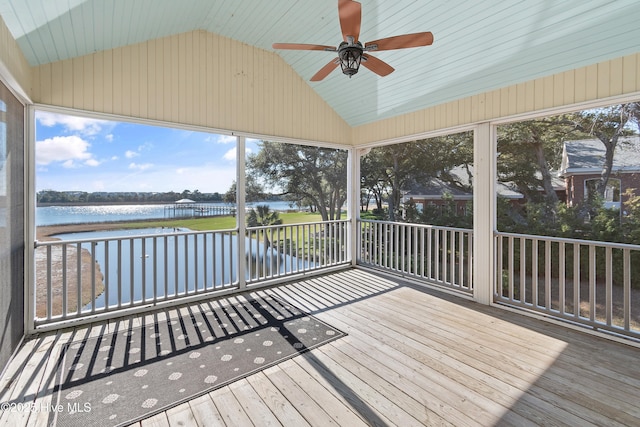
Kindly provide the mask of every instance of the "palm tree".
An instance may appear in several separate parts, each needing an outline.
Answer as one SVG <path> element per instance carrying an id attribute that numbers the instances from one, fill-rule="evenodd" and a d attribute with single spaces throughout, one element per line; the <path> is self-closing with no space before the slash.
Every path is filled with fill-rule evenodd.
<path id="1" fill-rule="evenodd" d="M 246 221 L 248 227 L 255 227 L 275 225 L 281 225 L 283 222 L 277 211 L 271 211 L 268 205 L 258 205 L 252 209 L 247 216 Z M 269 248 L 271 243 L 267 235 L 267 231 L 263 230 L 266 247 Z"/>

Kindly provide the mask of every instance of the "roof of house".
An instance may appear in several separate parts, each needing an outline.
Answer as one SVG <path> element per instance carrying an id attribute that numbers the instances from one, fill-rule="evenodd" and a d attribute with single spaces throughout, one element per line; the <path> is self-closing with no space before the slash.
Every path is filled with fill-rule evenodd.
<path id="1" fill-rule="evenodd" d="M 566 141 L 564 144 L 562 162 L 559 172 L 561 176 L 580 174 L 588 174 L 599 173 L 603 170 L 605 155 L 605 148 L 602 142 L 597 139 L 587 139 L 585 140 L 578 140 Z M 615 150 L 612 171 L 622 173 L 640 172 L 640 137 L 638 136 L 620 138 Z"/>
<path id="2" fill-rule="evenodd" d="M 409 191 L 405 194 L 405 198 L 423 199 L 432 200 L 441 199 L 444 194 L 447 193 L 453 196 L 454 200 L 470 200 L 474 197 L 472 190 L 468 191 L 448 183 L 439 178 L 435 177 L 430 180 L 425 182 L 414 182 L 411 186 Z M 510 187 L 507 183 L 501 182 L 497 182 L 496 190 L 498 195 L 505 198 L 514 199 L 520 199 L 524 197 L 521 193 Z M 471 187 L 471 183 L 469 180 L 469 176 L 464 168 L 457 167 L 448 172 L 459 182 L 464 186 Z M 474 168 L 470 167 L 472 173 Z"/>

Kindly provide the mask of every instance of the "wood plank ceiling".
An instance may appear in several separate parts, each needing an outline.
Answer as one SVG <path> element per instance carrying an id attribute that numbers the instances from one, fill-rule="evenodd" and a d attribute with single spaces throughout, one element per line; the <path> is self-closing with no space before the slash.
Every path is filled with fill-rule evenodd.
<path id="1" fill-rule="evenodd" d="M 392 65 L 397 71 L 382 79 L 364 68 L 351 79 L 336 70 L 321 82 L 308 83 L 350 126 L 357 126 L 505 86 L 638 52 L 640 48 L 640 11 L 637 0 L 459 0 L 399 1 L 361 0 L 363 12 L 361 38 L 363 42 L 400 34 L 424 31 L 433 31 L 435 42 L 429 47 L 382 52 L 375 55 Z M 270 51 L 273 42 L 293 42 L 337 45 L 341 40 L 336 1 L 256 0 L 219 1 L 205 0 L 0 0 L 0 13 L 31 65 L 39 65 L 178 33 L 202 29 Z M 277 51 L 305 81 L 336 55 L 330 52 Z"/>

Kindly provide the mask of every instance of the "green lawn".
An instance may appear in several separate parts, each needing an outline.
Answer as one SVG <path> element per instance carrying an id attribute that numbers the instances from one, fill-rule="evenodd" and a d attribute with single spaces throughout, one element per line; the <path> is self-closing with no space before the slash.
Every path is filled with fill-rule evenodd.
<path id="1" fill-rule="evenodd" d="M 170 219 L 154 221 L 135 222 L 123 224 L 121 228 L 139 228 L 162 227 L 175 227 L 188 228 L 196 231 L 232 229 L 236 227 L 236 218 L 233 216 L 223 216 L 221 217 L 195 218 L 193 219 Z M 317 213 L 294 212 L 292 213 L 280 213 L 280 217 L 284 224 L 291 224 L 313 222 L 317 222 L 321 221 L 321 216 Z"/>
<path id="2" fill-rule="evenodd" d="M 168 219 L 152 221 L 142 221 L 119 224 L 117 228 L 124 229 L 150 228 L 157 227 L 170 227 L 187 228 L 194 231 L 223 230 L 234 229 L 236 226 L 236 218 L 233 216 L 216 217 L 185 219 Z M 284 245 L 286 239 L 294 239 L 294 252 L 303 253 L 313 247 L 316 252 L 321 250 L 323 243 L 317 240 L 313 243 L 314 238 L 310 235 L 311 231 L 303 227 L 294 238 L 294 230 L 278 235 Z M 321 215 L 317 213 L 295 212 L 288 213 L 280 213 L 280 217 L 283 221 L 283 224 L 299 224 L 317 222 L 322 220 Z M 257 238 L 262 241 L 264 235 L 260 234 Z M 271 239 L 272 241 L 277 237 L 274 235 Z"/>

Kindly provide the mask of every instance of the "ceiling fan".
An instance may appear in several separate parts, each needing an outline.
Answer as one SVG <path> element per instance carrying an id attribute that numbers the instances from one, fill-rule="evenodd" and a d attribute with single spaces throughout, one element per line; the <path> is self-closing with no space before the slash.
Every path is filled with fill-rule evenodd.
<path id="1" fill-rule="evenodd" d="M 429 32 L 416 33 L 390 37 L 368 42 L 363 46 L 359 39 L 361 20 L 361 5 L 358 1 L 346 0 L 338 0 L 338 10 L 341 29 L 344 41 L 337 47 L 321 45 L 289 43 L 273 43 L 273 49 L 304 50 L 313 50 L 337 52 L 338 56 L 318 71 L 310 80 L 319 82 L 340 65 L 343 73 L 350 77 L 357 73 L 361 64 L 375 73 L 383 77 L 393 72 L 394 68 L 385 62 L 367 53 L 369 52 L 426 46 L 433 44 L 433 34 Z"/>

